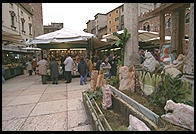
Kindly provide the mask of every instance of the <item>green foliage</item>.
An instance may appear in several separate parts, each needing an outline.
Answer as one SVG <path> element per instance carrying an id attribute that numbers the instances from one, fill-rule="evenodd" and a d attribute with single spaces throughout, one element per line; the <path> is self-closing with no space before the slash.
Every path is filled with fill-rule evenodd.
<path id="1" fill-rule="evenodd" d="M 101 90 L 98 86 L 94 92 L 89 90 L 88 92 L 87 90 L 87 94 L 90 100 L 93 98 L 96 100 L 100 98 L 102 98 L 103 95 Z"/>
<path id="2" fill-rule="evenodd" d="M 119 34 L 116 32 L 113 33 L 114 36 L 118 37 L 119 40 L 115 43 L 115 45 L 121 48 L 121 53 L 122 65 L 124 65 L 124 54 L 125 46 L 128 40 L 131 36 L 130 32 L 129 34 L 128 31 L 125 27 L 124 30 L 122 34 Z"/>
<path id="3" fill-rule="evenodd" d="M 113 86 L 118 89 L 120 84 L 119 75 L 115 75 L 117 76 L 113 76 L 109 79 L 107 79 L 108 84 L 109 84 Z"/>
<path id="4" fill-rule="evenodd" d="M 183 74 L 179 74 L 179 75 L 174 78 L 173 79 L 170 75 L 166 75 L 163 79 L 159 86 L 156 90 L 151 96 L 151 99 L 149 105 L 153 103 L 157 104 L 158 105 L 162 108 L 164 107 L 167 101 L 168 100 L 172 100 L 177 103 L 183 103 L 191 105 L 194 103 L 187 99 L 186 100 L 186 95 L 191 93 L 191 89 L 188 89 L 182 88 L 183 83 L 181 79 L 180 79 L 182 75 Z"/>

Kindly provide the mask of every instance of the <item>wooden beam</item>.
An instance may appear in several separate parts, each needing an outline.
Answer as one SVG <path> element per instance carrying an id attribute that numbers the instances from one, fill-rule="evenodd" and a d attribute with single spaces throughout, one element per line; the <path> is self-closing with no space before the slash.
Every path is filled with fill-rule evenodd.
<path id="1" fill-rule="evenodd" d="M 164 4 L 152 11 L 146 14 L 140 19 L 139 20 L 139 21 L 143 21 L 152 17 L 153 16 L 154 17 L 159 15 L 161 13 L 159 12 L 170 13 L 174 10 L 178 8 L 183 7 L 187 8 L 190 7 L 190 3 L 167 3 L 165 4 Z"/>
<path id="2" fill-rule="evenodd" d="M 165 14 L 162 12 L 160 12 L 160 30 L 159 34 L 160 38 L 160 51 L 162 47 L 165 42 Z"/>

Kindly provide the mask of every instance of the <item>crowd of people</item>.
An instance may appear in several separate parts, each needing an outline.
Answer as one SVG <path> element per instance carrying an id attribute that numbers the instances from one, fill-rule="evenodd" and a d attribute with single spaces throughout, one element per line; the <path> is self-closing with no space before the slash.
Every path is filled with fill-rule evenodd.
<path id="1" fill-rule="evenodd" d="M 116 55 L 112 52 L 111 52 L 109 56 L 100 56 L 94 55 L 91 60 L 91 58 L 90 57 L 86 57 L 82 55 L 78 57 L 74 57 L 70 54 L 68 54 L 64 57 L 61 58 L 60 65 L 53 56 L 50 60 L 49 62 L 47 58 L 43 58 L 39 61 L 37 63 L 34 56 L 34 59 L 30 60 L 26 63 L 26 68 L 29 74 L 30 77 L 34 71 L 34 75 L 38 74 L 40 75 L 42 80 L 42 84 L 46 84 L 47 82 L 47 77 L 49 73 L 52 80 L 52 84 L 58 84 L 59 72 L 59 68 L 61 68 L 63 72 L 61 73 L 64 77 L 66 83 L 71 83 L 72 79 L 72 75 L 76 74 L 76 72 L 78 72 L 80 76 L 80 85 L 82 85 L 87 84 L 88 80 L 89 79 L 86 78 L 91 77 L 92 70 L 98 70 L 103 69 L 104 77 L 105 78 L 109 78 L 112 76 L 116 76 L 117 70 L 117 66 L 118 60 Z M 49 71 L 50 73 L 47 72 Z"/>

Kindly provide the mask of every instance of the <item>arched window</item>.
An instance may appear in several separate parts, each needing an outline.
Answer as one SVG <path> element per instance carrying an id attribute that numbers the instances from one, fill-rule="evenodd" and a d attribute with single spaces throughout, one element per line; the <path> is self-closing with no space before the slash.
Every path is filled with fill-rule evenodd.
<path id="1" fill-rule="evenodd" d="M 143 30 L 146 30 L 146 26 L 143 26 Z"/>
<path id="2" fill-rule="evenodd" d="M 16 13 L 15 15 L 14 11 L 9 11 L 11 16 L 11 27 L 16 28 L 15 25 L 15 21 Z"/>
<path id="3" fill-rule="evenodd" d="M 147 31 L 150 31 L 150 25 L 147 25 Z"/>
<path id="4" fill-rule="evenodd" d="M 170 28 L 171 26 L 171 18 L 169 18 L 167 22 L 167 27 Z"/>
<path id="5" fill-rule="evenodd" d="M 187 13 L 186 16 L 186 21 L 184 22 L 189 23 L 190 21 L 190 13 Z"/>

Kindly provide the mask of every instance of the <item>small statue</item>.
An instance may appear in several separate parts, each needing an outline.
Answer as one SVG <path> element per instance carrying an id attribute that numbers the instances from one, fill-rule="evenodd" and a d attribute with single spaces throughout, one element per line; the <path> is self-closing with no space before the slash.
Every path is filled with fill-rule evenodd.
<path id="1" fill-rule="evenodd" d="M 103 95 L 103 101 L 102 106 L 104 110 L 106 110 L 112 106 L 111 92 L 111 90 L 109 86 L 108 85 L 104 85 L 103 89 L 102 87 L 103 91 L 102 89 Z"/>
<path id="2" fill-rule="evenodd" d="M 91 91 L 95 91 L 96 87 L 97 80 L 98 74 L 98 70 L 92 70 L 91 81 L 90 80 Z"/>
<path id="3" fill-rule="evenodd" d="M 104 77 L 103 70 L 101 67 L 99 73 L 97 80 L 96 87 L 102 87 L 103 85 L 103 81 Z"/>
<path id="4" fill-rule="evenodd" d="M 173 67 L 181 71 L 182 72 L 183 71 L 183 67 L 185 59 L 185 56 L 183 54 L 179 54 L 179 55 L 176 60 L 173 61 Z"/>
<path id="5" fill-rule="evenodd" d="M 164 65 L 168 65 L 173 64 L 174 58 L 173 54 L 170 52 L 172 52 L 172 48 L 171 45 L 167 44 L 165 44 L 164 46 L 163 44 L 160 55 L 160 59 L 161 69 L 162 69 L 166 66 Z"/>
<path id="6" fill-rule="evenodd" d="M 122 66 L 124 67 L 120 67 L 119 72 L 120 74 L 119 75 L 120 83 L 119 90 L 132 90 L 130 91 L 134 92 L 135 86 L 135 67 L 133 66 L 129 68 L 126 66 Z"/>
<path id="7" fill-rule="evenodd" d="M 148 71 L 152 73 L 158 68 L 159 68 L 160 64 L 159 66 L 159 63 L 154 57 L 151 53 L 146 51 L 145 54 L 145 61 L 143 63 L 144 68 Z"/>

